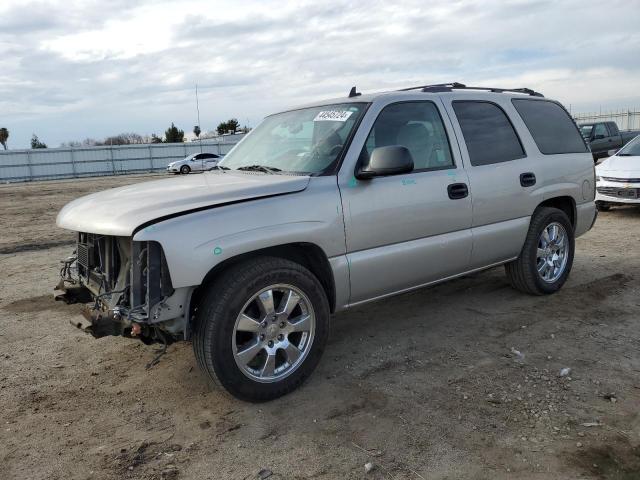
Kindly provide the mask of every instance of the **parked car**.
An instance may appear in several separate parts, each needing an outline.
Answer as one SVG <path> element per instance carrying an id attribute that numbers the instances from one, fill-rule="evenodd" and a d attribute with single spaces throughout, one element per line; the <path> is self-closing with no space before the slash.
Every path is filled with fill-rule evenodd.
<path id="1" fill-rule="evenodd" d="M 216 166 L 222 157 L 219 155 L 211 153 L 196 153 L 188 156 L 182 160 L 177 161 L 170 163 L 167 167 L 167 172 L 177 174 L 187 174 L 191 172 L 210 170 L 212 167 Z"/>
<path id="2" fill-rule="evenodd" d="M 512 287 L 529 294 L 542 295 L 556 293 L 567 280 L 574 257 L 574 239 L 589 230 L 596 219 L 594 164 L 587 146 L 564 107 L 529 90 L 478 89 L 452 83 L 362 96 L 353 89 L 348 97 L 320 102 L 269 116 L 226 156 L 215 170 L 200 175 L 125 186 L 75 200 L 64 207 L 57 217 L 57 226 L 78 232 L 77 253 L 64 264 L 58 296 L 67 302 L 89 296 L 86 329 L 95 336 L 121 335 L 155 343 L 190 339 L 202 372 L 240 399 L 252 401 L 270 400 L 296 389 L 314 370 L 327 343 L 331 313 L 503 264 Z"/>
<path id="3" fill-rule="evenodd" d="M 596 166 L 596 184 L 597 188 L 596 199 L 596 204 L 599 210 L 609 210 L 612 205 L 640 205 L 640 136 L 637 136 L 619 151 Z"/>
<path id="4" fill-rule="evenodd" d="M 640 134 L 640 131 L 619 131 L 617 124 L 611 120 L 606 122 L 601 122 L 581 123 L 579 126 L 582 134 L 589 144 L 593 155 L 594 160 L 609 156 Z"/>

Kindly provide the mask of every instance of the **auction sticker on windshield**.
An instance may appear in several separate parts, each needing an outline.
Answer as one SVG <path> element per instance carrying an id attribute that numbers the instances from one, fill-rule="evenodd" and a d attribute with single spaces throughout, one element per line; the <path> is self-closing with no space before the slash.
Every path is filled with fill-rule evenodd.
<path id="1" fill-rule="evenodd" d="M 314 122 L 321 121 L 333 121 L 344 122 L 351 116 L 353 112 L 349 111 L 320 111 L 314 119 Z"/>

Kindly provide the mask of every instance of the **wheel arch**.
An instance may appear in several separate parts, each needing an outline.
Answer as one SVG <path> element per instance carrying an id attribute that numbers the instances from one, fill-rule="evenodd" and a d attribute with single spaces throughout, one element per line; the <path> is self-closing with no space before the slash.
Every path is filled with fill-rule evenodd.
<path id="1" fill-rule="evenodd" d="M 335 312 L 336 304 L 336 292 L 333 272 L 327 256 L 322 248 L 315 244 L 306 242 L 297 242 L 278 245 L 243 253 L 227 259 L 213 267 L 205 276 L 201 284 L 194 289 L 191 297 L 189 317 L 191 319 L 196 308 L 207 287 L 225 271 L 233 266 L 250 259 L 265 256 L 279 257 L 293 261 L 302 265 L 314 274 L 320 282 L 327 296 L 331 313 Z"/>
<path id="2" fill-rule="evenodd" d="M 558 196 L 547 199 L 542 202 L 537 206 L 536 210 L 543 207 L 549 207 L 556 208 L 566 213 L 574 230 L 575 230 L 576 226 L 577 213 L 576 208 L 576 203 L 572 196 Z"/>

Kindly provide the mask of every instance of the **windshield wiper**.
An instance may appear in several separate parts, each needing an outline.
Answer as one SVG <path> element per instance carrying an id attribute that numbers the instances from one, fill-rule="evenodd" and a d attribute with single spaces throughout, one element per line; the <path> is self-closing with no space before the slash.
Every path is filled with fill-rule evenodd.
<path id="1" fill-rule="evenodd" d="M 230 168 L 225 166 L 219 165 L 215 165 L 207 170 L 207 171 L 218 170 L 230 170 Z"/>
<path id="2" fill-rule="evenodd" d="M 250 165 L 238 167 L 237 170 L 242 171 L 257 171 L 269 174 L 274 174 L 281 171 L 282 170 L 274 167 L 269 167 L 261 165 Z"/>

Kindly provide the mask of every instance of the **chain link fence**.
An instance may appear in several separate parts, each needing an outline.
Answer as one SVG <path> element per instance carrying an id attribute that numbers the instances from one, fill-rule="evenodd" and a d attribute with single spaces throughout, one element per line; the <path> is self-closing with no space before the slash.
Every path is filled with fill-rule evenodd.
<path id="1" fill-rule="evenodd" d="M 574 118 L 577 123 L 602 122 L 607 121 L 611 121 L 615 122 L 621 131 L 628 130 L 640 130 L 640 109 L 625 109 L 623 110 L 594 113 L 586 113 L 574 114 Z"/>
<path id="2" fill-rule="evenodd" d="M 237 134 L 222 137 L 216 140 L 205 140 L 201 142 L 107 146 L 54 148 L 27 150 L 16 150 L 0 151 L 0 183 L 21 182 L 37 180 L 63 179 L 98 176 L 117 175 L 163 171 L 169 163 L 182 159 L 191 154 L 203 152 L 225 155 L 245 134 Z"/>

